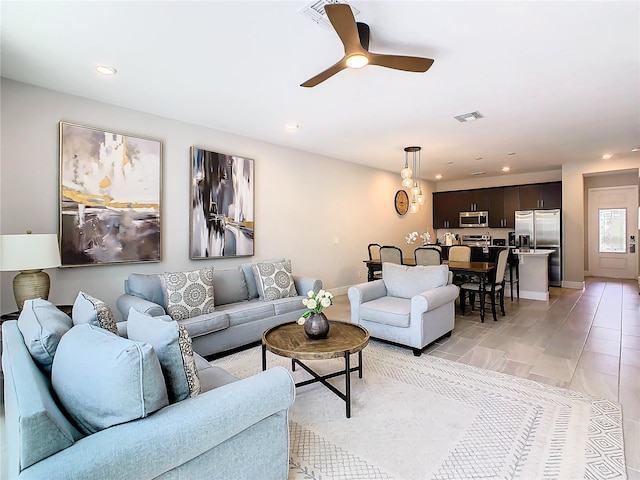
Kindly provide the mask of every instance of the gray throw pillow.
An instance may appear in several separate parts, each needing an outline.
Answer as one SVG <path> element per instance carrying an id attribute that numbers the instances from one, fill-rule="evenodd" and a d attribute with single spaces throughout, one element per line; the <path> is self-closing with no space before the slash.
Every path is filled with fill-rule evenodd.
<path id="1" fill-rule="evenodd" d="M 72 317 L 74 325 L 89 324 L 102 328 L 116 334 L 118 333 L 117 325 L 111 310 L 104 302 L 86 293 L 81 291 L 77 296 L 73 306 Z"/>
<path id="2" fill-rule="evenodd" d="M 170 403 L 174 403 L 199 394 L 201 389 L 198 374 L 195 363 L 191 339 L 185 327 L 179 324 L 168 316 L 153 317 L 146 315 L 131 308 L 129 312 L 127 324 L 128 338 L 135 341 L 147 342 L 152 346 L 157 355 L 160 362 L 165 379 Z"/>
<path id="3" fill-rule="evenodd" d="M 278 299 L 298 296 L 292 274 L 291 261 L 286 260 L 282 262 L 257 263 L 253 266 L 254 274 L 260 299 L 267 301 L 277 300 Z"/>
<path id="4" fill-rule="evenodd" d="M 184 272 L 179 272 L 163 273 L 166 305 L 167 313 L 175 320 L 182 320 L 198 316 L 204 314 L 213 313 L 215 308 L 214 299 L 214 289 L 213 284 L 214 274 L 213 267 L 207 267 L 202 269 Z"/>
<path id="5" fill-rule="evenodd" d="M 89 324 L 75 326 L 63 336 L 57 350 L 52 369 L 52 386 L 61 404 L 79 429 L 86 434 L 91 434 L 114 425 L 145 417 L 168 404 L 167 392 L 160 364 L 155 352 L 149 343 L 137 342 L 117 336 L 105 330 Z"/>
<path id="6" fill-rule="evenodd" d="M 50 373 L 54 357 L 61 338 L 72 328 L 73 324 L 71 318 L 60 310 L 52 303 L 42 299 L 26 300 L 18 320 L 18 327 L 23 337 L 28 350 L 34 360 L 44 372 Z"/>

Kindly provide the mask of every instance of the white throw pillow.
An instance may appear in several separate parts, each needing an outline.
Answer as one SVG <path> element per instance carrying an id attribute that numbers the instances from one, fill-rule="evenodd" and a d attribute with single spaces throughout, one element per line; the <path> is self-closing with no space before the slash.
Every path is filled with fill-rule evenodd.
<path id="1" fill-rule="evenodd" d="M 202 269 L 184 272 L 179 272 L 163 273 L 167 312 L 173 320 L 182 320 L 205 314 L 211 313 L 215 310 L 213 280 L 214 276 L 213 267 L 207 267 Z"/>
<path id="2" fill-rule="evenodd" d="M 292 276 L 291 260 L 285 260 L 282 262 L 272 262 L 258 263 L 252 266 L 260 299 L 267 301 L 275 300 L 283 298 L 299 296 Z"/>

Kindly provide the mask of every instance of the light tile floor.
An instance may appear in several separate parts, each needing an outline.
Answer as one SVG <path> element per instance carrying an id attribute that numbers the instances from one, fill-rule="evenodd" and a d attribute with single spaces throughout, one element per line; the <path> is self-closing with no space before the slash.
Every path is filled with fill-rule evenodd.
<path id="1" fill-rule="evenodd" d="M 603 279 L 589 277 L 584 290 L 552 288 L 548 302 L 505 298 L 506 315 L 493 322 L 489 314 L 485 323 L 480 323 L 478 310 L 463 316 L 457 314 L 453 335 L 427 348 L 425 354 L 534 380 L 543 383 L 570 389 L 589 395 L 604 397 L 622 403 L 624 436 L 628 478 L 632 480 L 640 480 L 640 298 L 637 281 Z M 336 297 L 336 302 L 327 313 L 331 318 L 349 321 L 350 311 L 347 295 Z"/>

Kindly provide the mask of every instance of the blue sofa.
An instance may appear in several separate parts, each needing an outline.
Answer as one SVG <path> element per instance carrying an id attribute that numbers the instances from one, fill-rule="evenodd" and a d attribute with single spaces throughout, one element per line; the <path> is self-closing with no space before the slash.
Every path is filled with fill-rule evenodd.
<path id="1" fill-rule="evenodd" d="M 240 347 L 261 340 L 263 331 L 272 326 L 296 320 L 307 308 L 301 303 L 311 289 L 316 293 L 322 288 L 322 281 L 312 277 L 292 276 L 298 295 L 291 297 L 268 300 L 263 297 L 257 284 L 254 271 L 254 264 L 247 263 L 235 268 L 223 269 L 215 269 L 213 279 L 215 311 L 177 321 L 184 325 L 192 339 L 194 350 L 202 356 L 207 356 Z M 161 274 L 130 274 L 124 285 L 125 293 L 117 299 L 117 306 L 124 321 L 131 307 L 154 317 L 167 314 L 167 303 L 164 292 Z M 285 259 L 277 259 L 264 262 L 281 262 Z"/>
<path id="2" fill-rule="evenodd" d="M 196 354 L 195 359 L 202 390 L 200 394 L 169 405 L 143 418 L 112 426 L 88 435 L 80 433 L 58 402 L 50 378 L 34 361 L 26 345 L 17 321 L 7 321 L 2 324 L 2 357 L 8 465 L 4 469 L 10 479 L 198 479 L 286 479 L 288 474 L 289 439 L 288 410 L 295 398 L 295 386 L 286 369 L 276 367 L 240 381 L 220 368 L 211 366 Z"/>

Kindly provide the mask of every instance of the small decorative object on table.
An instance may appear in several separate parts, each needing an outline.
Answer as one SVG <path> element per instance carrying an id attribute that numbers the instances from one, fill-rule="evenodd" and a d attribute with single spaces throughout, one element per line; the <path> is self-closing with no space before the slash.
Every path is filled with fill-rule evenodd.
<path id="1" fill-rule="evenodd" d="M 321 290 L 316 294 L 311 289 L 306 296 L 309 298 L 305 298 L 301 301 L 307 309 L 298 320 L 297 323 L 304 326 L 304 331 L 308 338 L 316 340 L 326 338 L 329 332 L 330 325 L 324 313 L 322 313 L 323 308 L 331 306 L 334 301 L 334 296 L 330 291 Z"/>

